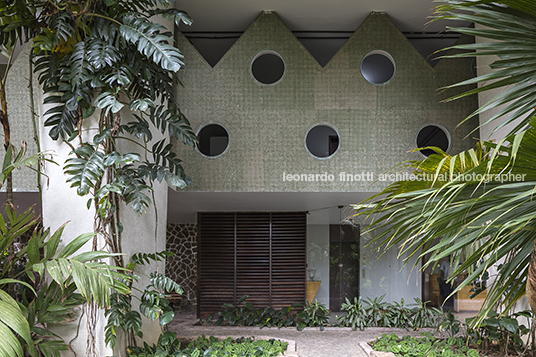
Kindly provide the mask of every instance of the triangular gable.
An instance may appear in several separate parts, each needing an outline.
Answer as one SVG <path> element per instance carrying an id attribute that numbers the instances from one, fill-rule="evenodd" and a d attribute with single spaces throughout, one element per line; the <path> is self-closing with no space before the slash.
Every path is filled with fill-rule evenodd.
<path id="1" fill-rule="evenodd" d="M 176 45 L 179 50 L 184 57 L 183 61 L 188 69 L 211 68 L 210 64 L 206 60 L 185 36 L 181 31 L 177 31 L 175 36 L 176 38 Z"/>
<path id="2" fill-rule="evenodd" d="M 372 12 L 359 27 L 343 46 L 328 63 L 324 68 L 329 69 L 350 66 L 350 68 L 359 68 L 362 57 L 372 50 L 382 50 L 391 54 L 396 60 L 401 59 L 408 61 L 421 63 L 423 67 L 433 71 L 433 68 L 414 47 L 411 43 L 384 12 Z"/>
<path id="3" fill-rule="evenodd" d="M 243 59 L 249 61 L 258 50 L 270 49 L 279 52 L 284 57 L 300 58 L 321 69 L 321 67 L 316 60 L 288 28 L 282 21 L 276 13 L 272 11 L 263 11 L 213 68 L 228 66 L 227 61 L 232 61 L 233 63 L 237 60 Z M 248 51 L 249 56 L 244 54 L 244 51 Z"/>

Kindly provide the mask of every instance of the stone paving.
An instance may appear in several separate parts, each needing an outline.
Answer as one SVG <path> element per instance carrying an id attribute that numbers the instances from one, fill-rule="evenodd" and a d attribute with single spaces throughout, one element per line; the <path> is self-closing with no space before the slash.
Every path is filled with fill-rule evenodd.
<path id="1" fill-rule="evenodd" d="M 298 331 L 294 328 L 274 328 L 242 327 L 202 326 L 193 326 L 197 321 L 193 315 L 177 315 L 173 322 L 169 324 L 169 329 L 178 333 L 178 337 L 196 337 L 201 335 L 226 337 L 230 336 L 237 337 L 243 336 L 270 337 L 292 340 L 296 343 L 296 353 L 289 351 L 285 355 L 304 357 L 368 357 L 358 343 L 371 341 L 385 333 L 395 333 L 400 336 L 409 335 L 419 335 L 424 331 L 433 331 L 429 328 L 418 331 L 407 331 L 403 329 L 373 328 L 367 328 L 363 331 L 353 331 L 349 328 L 326 327 L 323 332 L 318 328 L 306 328 L 302 331 Z"/>

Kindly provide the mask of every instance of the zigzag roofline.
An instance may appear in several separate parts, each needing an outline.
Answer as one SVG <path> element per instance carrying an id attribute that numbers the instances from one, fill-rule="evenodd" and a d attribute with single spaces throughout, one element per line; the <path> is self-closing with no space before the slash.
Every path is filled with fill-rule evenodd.
<path id="1" fill-rule="evenodd" d="M 401 41 L 407 45 L 421 60 L 425 67 L 430 70 L 435 71 L 435 67 L 432 66 L 395 25 L 388 15 L 384 12 L 371 12 L 347 40 L 344 44 L 323 67 L 319 63 L 307 49 L 298 39 L 295 35 L 286 25 L 274 11 L 262 11 L 259 15 L 217 62 L 214 66 L 210 65 L 197 49 L 186 37 L 179 29 L 176 34 L 176 39 L 182 38 L 184 44 L 190 48 L 201 61 L 205 65 L 209 68 L 218 69 L 228 56 L 240 46 L 249 33 L 262 18 L 264 16 L 273 16 L 277 21 L 281 27 L 290 37 L 297 46 L 317 65 L 319 70 L 329 68 L 332 63 L 348 48 L 359 34 L 366 28 L 373 17 L 378 15 L 382 16 L 398 35 Z M 437 61 L 440 63 L 441 59 Z"/>

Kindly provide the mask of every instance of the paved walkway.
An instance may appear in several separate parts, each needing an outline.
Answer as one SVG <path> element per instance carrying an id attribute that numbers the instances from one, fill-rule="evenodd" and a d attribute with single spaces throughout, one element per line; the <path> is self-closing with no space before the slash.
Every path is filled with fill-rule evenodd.
<path id="1" fill-rule="evenodd" d="M 366 342 L 374 340 L 376 336 L 380 336 L 384 333 L 395 333 L 400 336 L 407 335 L 420 335 L 424 330 L 433 331 L 430 329 L 424 329 L 420 331 L 407 331 L 403 329 L 368 328 L 363 331 L 353 331 L 349 328 L 341 328 L 327 327 L 324 331 L 320 331 L 319 328 L 306 328 L 302 331 L 297 331 L 296 328 L 283 328 L 279 329 L 275 328 L 241 327 L 201 326 L 193 326 L 198 321 L 193 316 L 177 315 L 175 319 L 169 326 L 170 330 L 177 332 L 179 337 L 196 337 L 204 334 L 206 336 L 242 336 L 246 337 L 255 336 L 272 337 L 296 341 L 296 352 L 301 357 L 366 357 L 366 355 L 359 346 L 359 342 Z"/>

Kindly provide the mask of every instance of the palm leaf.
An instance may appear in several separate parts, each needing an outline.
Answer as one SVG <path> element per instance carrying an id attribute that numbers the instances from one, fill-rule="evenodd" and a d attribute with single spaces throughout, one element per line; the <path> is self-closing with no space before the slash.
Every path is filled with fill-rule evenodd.
<path id="1" fill-rule="evenodd" d="M 519 119 L 516 126 L 511 132 L 517 132 L 528 125 L 530 118 L 535 113 L 536 99 L 536 88 L 534 84 L 536 76 L 536 14 L 534 2 L 530 0 L 476 1 L 469 1 L 447 0 L 445 4 L 438 7 L 439 18 L 467 21 L 480 25 L 475 28 L 451 28 L 451 30 L 470 35 L 493 40 L 493 42 L 481 42 L 473 44 L 456 46 L 451 48 L 472 52 L 467 52 L 446 56 L 452 58 L 474 56 L 498 56 L 491 66 L 494 72 L 466 81 L 445 87 L 452 88 L 463 86 L 467 84 L 482 83 L 483 85 L 478 88 L 453 97 L 447 100 L 453 100 L 470 95 L 499 88 L 505 89 L 469 116 L 464 121 L 482 113 L 496 109 L 496 113 L 492 115 L 486 123 L 501 119 L 500 128 Z"/>
<path id="2" fill-rule="evenodd" d="M 0 337 L 3 341 L 0 345 L 0 356 L 4 357 L 23 356 L 23 352 L 22 347 L 15 333 L 22 337 L 25 342 L 30 345 L 32 341 L 29 325 L 16 301 L 8 294 L 2 290 L 0 290 Z"/>
<path id="3" fill-rule="evenodd" d="M 415 175 L 429 174 L 433 179 L 426 181 L 402 181 L 394 183 L 370 200 L 356 206 L 356 216 L 367 217 L 369 226 L 363 233 L 378 232 L 376 240 L 390 247 L 400 246 L 400 256 L 423 258 L 430 255 L 423 268 L 436 266 L 441 259 L 451 255 L 455 268 L 451 279 L 465 272 L 469 272 L 468 276 L 457 288 L 454 293 L 484 274 L 492 265 L 502 263 L 501 272 L 489 290 L 485 308 L 482 312 L 482 318 L 503 298 L 506 309 L 510 307 L 524 294 L 530 256 L 536 235 L 536 203 L 533 199 L 536 179 L 536 130 L 531 128 L 516 135 L 509 136 L 501 144 L 480 142 L 475 149 L 452 156 L 443 153 L 432 155 L 422 161 L 406 163 L 406 168 L 413 168 Z M 473 245 L 479 249 L 470 249 Z"/>

